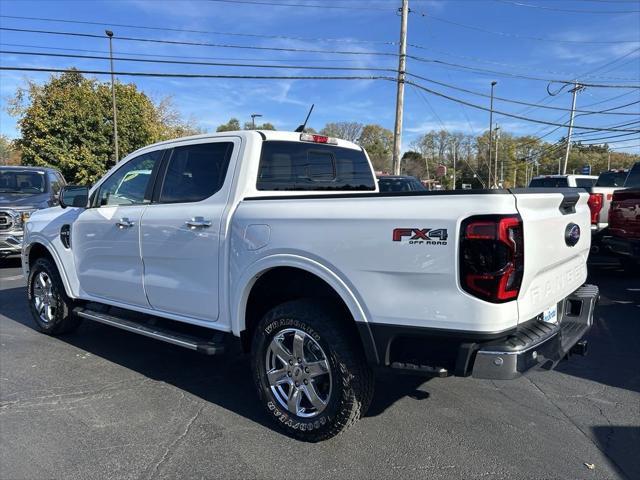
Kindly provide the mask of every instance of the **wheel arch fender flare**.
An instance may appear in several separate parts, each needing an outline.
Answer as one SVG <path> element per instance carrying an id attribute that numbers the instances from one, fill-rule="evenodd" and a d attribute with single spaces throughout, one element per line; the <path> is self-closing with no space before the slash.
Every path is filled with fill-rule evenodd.
<path id="1" fill-rule="evenodd" d="M 66 293 L 70 298 L 74 298 L 73 291 L 66 271 L 63 267 L 63 263 L 56 250 L 46 237 L 42 236 L 38 236 L 33 239 L 33 233 L 29 243 L 23 247 L 22 262 L 22 267 L 25 278 L 28 279 L 30 270 L 30 260 L 29 256 L 33 247 L 42 248 L 47 251 L 49 255 L 52 259 L 60 275 Z"/>
<path id="2" fill-rule="evenodd" d="M 373 338 L 367 320 L 369 316 L 363 301 L 359 299 L 354 287 L 334 269 L 320 261 L 299 255 L 289 254 L 274 254 L 260 259 L 247 267 L 235 281 L 236 287 L 232 287 L 231 312 L 232 331 L 237 337 L 246 327 L 246 313 L 248 301 L 253 287 L 259 278 L 268 271 L 280 267 L 288 267 L 300 269 L 318 277 L 330 286 L 344 302 L 356 324 L 367 358 L 370 362 L 378 363 L 378 357 Z"/>

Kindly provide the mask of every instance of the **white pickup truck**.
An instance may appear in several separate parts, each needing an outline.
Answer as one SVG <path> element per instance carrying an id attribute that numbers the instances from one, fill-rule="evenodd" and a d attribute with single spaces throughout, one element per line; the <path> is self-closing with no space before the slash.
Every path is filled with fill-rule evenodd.
<path id="1" fill-rule="evenodd" d="M 382 367 L 429 375 L 511 379 L 533 368 L 551 368 L 567 354 L 587 349 L 582 337 L 590 327 L 599 289 L 585 284 L 590 243 L 587 193 L 558 189 L 380 193 L 366 152 L 355 144 L 318 135 L 267 131 L 246 131 L 197 136 L 155 144 L 128 155 L 91 188 L 66 186 L 61 195 L 61 206 L 36 212 L 25 226 L 23 265 L 27 276 L 30 307 L 39 331 L 54 335 L 74 330 L 82 319 L 99 322 L 209 354 L 219 354 L 235 339 L 250 354 L 257 393 L 267 412 L 288 434 L 304 440 L 317 441 L 339 434 L 364 414 L 373 396 L 373 367 Z"/>

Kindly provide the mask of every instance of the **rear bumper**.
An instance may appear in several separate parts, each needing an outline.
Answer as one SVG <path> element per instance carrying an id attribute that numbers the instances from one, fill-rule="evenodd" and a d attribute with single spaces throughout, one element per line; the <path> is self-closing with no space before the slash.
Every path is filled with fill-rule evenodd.
<path id="1" fill-rule="evenodd" d="M 579 342 L 592 325 L 594 309 L 599 296 L 598 286 L 584 285 L 563 300 L 558 303 L 558 324 L 545 323 L 537 317 L 511 330 L 504 332 L 467 332 L 416 327 L 358 323 L 367 358 L 371 364 L 417 374 L 445 376 L 452 375 L 491 379 L 513 379 L 534 368 L 552 369 Z"/>
<path id="2" fill-rule="evenodd" d="M 558 324 L 549 324 L 539 320 L 527 324 L 505 339 L 485 344 L 477 351 L 472 373 L 473 377 L 488 379 L 513 379 L 534 368 L 552 369 L 562 360 L 581 339 L 591 327 L 593 322 L 593 312 L 599 296 L 598 286 L 584 285 L 558 304 Z"/>
<path id="3" fill-rule="evenodd" d="M 602 244 L 606 246 L 610 251 L 616 254 L 636 258 L 640 258 L 640 240 L 636 239 L 629 239 L 618 237 L 607 236 L 602 238 Z"/>

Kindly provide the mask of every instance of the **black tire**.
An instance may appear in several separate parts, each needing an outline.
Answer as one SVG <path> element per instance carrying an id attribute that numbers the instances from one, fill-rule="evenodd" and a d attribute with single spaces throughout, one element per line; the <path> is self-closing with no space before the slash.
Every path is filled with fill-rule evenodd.
<path id="1" fill-rule="evenodd" d="M 30 270 L 28 281 L 28 296 L 29 306 L 38 330 L 43 333 L 54 336 L 70 332 L 76 329 L 81 324 L 81 319 L 72 313 L 74 305 L 74 303 L 67 295 L 58 270 L 53 261 L 47 258 L 39 258 L 34 264 Z M 41 273 L 45 275 L 50 280 L 51 286 L 50 305 L 52 306 L 52 319 L 45 322 L 36 306 L 35 296 L 36 284 Z"/>
<path id="2" fill-rule="evenodd" d="M 364 415 L 371 402 L 374 389 L 373 373 L 366 361 L 362 347 L 357 336 L 348 326 L 348 319 L 340 309 L 315 300 L 302 299 L 288 302 L 275 307 L 265 315 L 259 323 L 254 333 L 252 347 L 252 369 L 259 396 L 269 415 L 288 435 L 301 440 L 313 442 L 321 441 L 335 436 L 346 430 Z M 278 333 L 292 328 L 301 330 L 313 339 L 326 355 L 331 375 L 331 387 L 324 409 L 311 418 L 301 417 L 281 405 L 271 389 L 267 376 L 267 350 L 271 342 Z"/>

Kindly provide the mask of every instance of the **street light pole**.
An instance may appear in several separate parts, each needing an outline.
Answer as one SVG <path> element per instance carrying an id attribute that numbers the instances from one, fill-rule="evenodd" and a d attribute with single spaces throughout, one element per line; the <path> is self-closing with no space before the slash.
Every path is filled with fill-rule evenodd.
<path id="1" fill-rule="evenodd" d="M 252 129 L 255 130 L 255 118 L 258 117 L 262 117 L 262 115 L 260 114 L 255 114 L 255 113 L 250 115 L 252 120 Z"/>
<path id="2" fill-rule="evenodd" d="M 119 159 L 118 131 L 117 126 L 117 111 L 116 102 L 115 85 L 114 68 L 113 59 L 112 42 L 113 32 L 109 30 L 105 30 L 105 34 L 108 36 L 109 40 L 110 65 L 111 77 L 112 103 L 113 124 L 114 136 L 114 163 L 118 163 Z"/>
<path id="3" fill-rule="evenodd" d="M 491 81 L 490 113 L 489 136 L 488 163 L 488 180 L 487 184 L 490 189 L 491 187 L 491 181 L 492 159 L 492 151 L 493 129 L 493 108 L 494 92 L 494 88 L 498 81 Z"/>
<path id="4" fill-rule="evenodd" d="M 401 13 L 401 29 L 400 36 L 399 59 L 397 86 L 396 109 L 394 130 L 393 145 L 393 155 L 392 159 L 393 175 L 400 175 L 400 163 L 401 143 L 403 119 L 404 90 L 405 84 L 406 56 L 406 44 L 408 15 L 409 11 L 408 0 L 402 0 L 402 5 L 400 9 Z"/>

